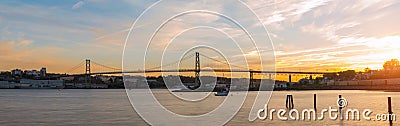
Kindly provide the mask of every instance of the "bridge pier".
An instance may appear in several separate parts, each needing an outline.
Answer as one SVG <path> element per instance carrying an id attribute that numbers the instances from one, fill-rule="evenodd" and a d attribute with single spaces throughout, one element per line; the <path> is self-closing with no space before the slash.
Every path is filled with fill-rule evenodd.
<path id="1" fill-rule="evenodd" d="M 249 79 L 250 83 L 249 86 L 250 84 L 250 88 L 255 88 L 255 86 L 253 82 L 253 74 L 255 74 L 251 71 L 250 70 L 250 75 Z"/>

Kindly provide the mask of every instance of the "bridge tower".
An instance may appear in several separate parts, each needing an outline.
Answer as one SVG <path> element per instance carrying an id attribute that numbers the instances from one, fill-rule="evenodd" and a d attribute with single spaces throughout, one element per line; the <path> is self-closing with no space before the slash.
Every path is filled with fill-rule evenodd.
<path id="1" fill-rule="evenodd" d="M 91 82 L 90 75 L 91 71 L 90 66 L 90 59 L 86 59 L 86 66 L 85 64 L 86 68 L 85 72 L 86 74 L 85 80 L 86 82 L 86 88 L 91 88 Z"/>
<path id="2" fill-rule="evenodd" d="M 193 88 L 195 89 L 199 87 L 200 87 L 200 61 L 199 52 L 196 52 L 195 55 L 196 56 L 195 59 L 195 85 L 197 85 Z"/>
<path id="3" fill-rule="evenodd" d="M 86 59 L 86 69 L 85 73 L 88 74 L 92 73 L 91 72 L 90 67 L 90 59 Z"/>

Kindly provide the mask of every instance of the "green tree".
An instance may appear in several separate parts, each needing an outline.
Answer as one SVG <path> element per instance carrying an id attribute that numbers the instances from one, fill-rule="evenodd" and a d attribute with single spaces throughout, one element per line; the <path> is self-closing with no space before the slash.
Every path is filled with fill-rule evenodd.
<path id="1" fill-rule="evenodd" d="M 364 68 L 364 72 L 366 73 L 370 73 L 371 71 L 371 69 L 367 67 L 368 68 Z"/>
<path id="2" fill-rule="evenodd" d="M 354 78 L 356 74 L 355 70 L 346 70 L 348 71 L 339 72 L 339 78 L 342 80 L 350 80 L 354 79 Z"/>
<path id="3" fill-rule="evenodd" d="M 330 80 L 335 79 L 339 78 L 338 77 L 336 73 L 327 73 L 329 74 L 324 74 L 323 77 L 329 79 Z"/>
<path id="4" fill-rule="evenodd" d="M 385 62 L 383 65 L 384 70 L 390 70 L 388 71 L 395 70 L 395 68 L 400 66 L 400 63 L 398 59 L 392 59 L 390 60 Z"/>

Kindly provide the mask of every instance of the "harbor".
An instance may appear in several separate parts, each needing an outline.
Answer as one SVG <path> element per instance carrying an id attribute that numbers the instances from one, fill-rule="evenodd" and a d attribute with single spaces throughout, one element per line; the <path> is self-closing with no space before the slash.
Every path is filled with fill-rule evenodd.
<path id="1" fill-rule="evenodd" d="M 147 125 L 134 110 L 126 97 L 125 89 L 95 89 L 97 90 L 83 89 L 47 90 L 30 89 L 28 90 L 14 89 L 0 89 L 0 101 L 2 101 L 2 107 L 0 107 L 0 111 L 1 124 L 5 126 L 10 125 L 42 125 L 46 126 L 61 125 Z M 399 110 L 400 92 L 365 91 L 361 90 L 354 90 L 350 91 L 344 90 L 327 90 L 321 91 L 312 90 L 308 91 L 276 91 L 272 93 L 272 96 L 268 104 L 269 108 L 285 108 L 286 94 L 292 94 L 295 109 L 313 109 L 313 94 L 317 94 L 317 110 L 331 106 L 335 106 L 339 93 L 349 102 L 347 108 L 369 109 L 374 110 L 370 117 L 372 118 L 379 113 L 388 113 L 387 102 L 387 96 L 391 96 L 393 113 L 398 114 Z M 389 121 L 370 121 L 362 120 L 358 121 L 350 120 L 330 120 L 327 112 L 325 120 L 295 121 L 294 120 L 282 121 L 276 117 L 272 120 L 256 120 L 253 122 L 248 121 L 248 117 L 256 92 L 250 92 L 245 102 L 237 114 L 227 125 L 311 125 L 318 125 L 322 124 L 329 125 L 367 125 L 373 122 L 376 125 L 389 125 Z M 217 107 L 219 103 L 223 102 L 224 97 L 210 96 L 209 99 L 199 102 L 194 103 L 185 103 L 168 93 L 168 90 L 162 89 L 157 89 L 153 91 L 162 104 L 169 110 L 182 115 L 197 115 L 206 113 L 211 111 Z M 201 95 L 204 93 L 198 92 L 179 92 L 183 95 Z M 393 122 L 393 126 L 398 124 L 398 120 Z"/>

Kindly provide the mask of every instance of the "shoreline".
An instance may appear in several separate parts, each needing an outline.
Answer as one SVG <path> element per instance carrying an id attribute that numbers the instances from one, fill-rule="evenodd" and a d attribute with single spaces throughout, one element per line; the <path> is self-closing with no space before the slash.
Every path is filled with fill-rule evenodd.
<path id="1" fill-rule="evenodd" d="M 374 91 L 393 92 L 400 92 L 400 86 L 391 85 L 393 86 L 384 85 L 386 86 L 377 87 L 365 86 L 339 86 L 341 87 L 335 86 L 336 87 L 331 86 L 315 87 L 310 86 L 300 87 L 276 88 L 271 91 L 305 91 L 314 90 L 318 91 L 329 90 L 357 90 Z M 73 89 L 71 90 L 78 89 L 89 89 L 93 90 L 98 89 L 106 90 L 111 89 L 126 89 L 124 88 L 0 88 L 0 90 L 9 89 L 15 89 L 30 90 L 34 89 L 35 90 L 54 90 L 54 89 L 58 90 Z M 210 91 L 199 90 L 195 91 L 187 90 L 182 90 L 176 89 L 178 90 L 174 90 L 171 92 L 208 92 Z M 166 88 L 151 88 L 154 89 L 168 89 Z M 246 91 L 244 90 L 231 90 L 234 91 Z M 259 91 L 257 90 L 247 90 L 250 91 Z M 215 90 L 211 92 L 216 92 Z M 139 88 L 142 89 L 146 89 L 144 88 Z M 267 91 L 269 90 L 264 90 Z"/>

